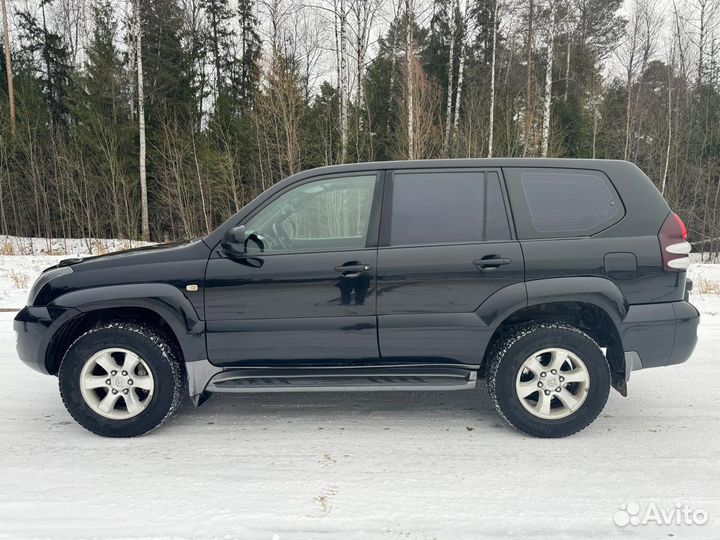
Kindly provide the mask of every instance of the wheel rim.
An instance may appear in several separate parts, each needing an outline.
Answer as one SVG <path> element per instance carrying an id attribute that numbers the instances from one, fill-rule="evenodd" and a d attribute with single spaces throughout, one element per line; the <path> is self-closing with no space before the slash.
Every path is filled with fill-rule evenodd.
<path id="1" fill-rule="evenodd" d="M 80 386 L 83 399 L 94 412 L 104 417 L 117 420 L 129 419 L 141 413 L 150 403 L 154 389 L 154 380 L 151 372 L 145 361 L 132 351 L 120 348 L 107 348 L 96 353 L 86 361 L 80 375 Z"/>
<path id="2" fill-rule="evenodd" d="M 576 412 L 582 405 L 587 397 L 590 386 L 590 376 L 586 366 L 578 356 L 570 351 L 560 348 L 547 348 L 534 353 L 523 362 L 516 377 L 516 395 L 525 409 L 538 418 L 553 420 L 566 417 Z"/>

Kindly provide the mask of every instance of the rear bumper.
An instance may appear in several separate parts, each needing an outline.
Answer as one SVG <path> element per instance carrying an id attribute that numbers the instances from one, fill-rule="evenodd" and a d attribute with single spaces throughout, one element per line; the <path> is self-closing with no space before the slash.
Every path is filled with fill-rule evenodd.
<path id="1" fill-rule="evenodd" d="M 625 353 L 627 377 L 630 371 L 639 369 L 664 366 L 682 363 L 689 359 L 697 343 L 697 331 L 700 315 L 696 308 L 687 301 L 639 305 L 630 305 L 626 318 L 618 325 Z"/>
<path id="2" fill-rule="evenodd" d="M 69 320 L 80 314 L 78 310 L 71 308 L 43 307 L 29 306 L 22 309 L 16 316 L 13 322 L 13 327 L 16 333 L 16 347 L 19 358 L 28 366 L 42 373 L 49 374 L 46 364 L 46 359 L 48 347 L 52 339 L 60 328 Z"/>

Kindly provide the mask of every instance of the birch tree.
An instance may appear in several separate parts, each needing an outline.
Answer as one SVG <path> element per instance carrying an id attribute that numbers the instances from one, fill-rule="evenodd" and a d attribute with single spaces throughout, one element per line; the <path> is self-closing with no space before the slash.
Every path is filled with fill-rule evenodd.
<path id="1" fill-rule="evenodd" d="M 370 118 L 369 109 L 367 113 L 367 129 L 363 131 L 362 126 L 363 117 L 362 113 L 365 102 L 365 79 L 366 57 L 370 43 L 372 27 L 380 4 L 377 0 L 351 0 L 350 7 L 354 22 L 353 33 L 354 54 L 356 65 L 356 97 L 355 136 L 356 160 L 360 161 L 364 143 L 361 139 L 363 133 L 370 134 Z"/>
<path id="2" fill-rule="evenodd" d="M 348 81 L 347 48 L 347 18 L 348 14 L 346 0 L 339 0 L 337 7 L 336 20 L 338 24 L 338 47 L 339 77 L 338 86 L 340 101 L 340 134 L 341 138 L 340 157 L 340 162 L 343 163 L 347 160 L 348 146 L 348 92 L 349 88 Z"/>
<path id="3" fill-rule="evenodd" d="M 527 58 L 526 65 L 525 109 L 525 124 L 524 141 L 523 156 L 527 156 L 532 142 L 533 114 L 534 103 L 533 96 L 533 87 L 532 83 L 533 75 L 533 31 L 534 9 L 534 0 L 529 0 L 528 5 L 527 49 L 526 54 Z"/>
<path id="4" fill-rule="evenodd" d="M 625 135 L 623 159 L 628 160 L 631 156 L 631 147 L 634 126 L 637 121 L 634 114 L 640 93 L 638 89 L 634 88 L 637 74 L 643 72 L 653 52 L 659 27 L 655 12 L 655 6 L 652 0 L 634 0 L 629 22 L 626 42 L 620 52 L 620 57 L 625 66 L 627 93 L 625 116 Z"/>
<path id="5" fill-rule="evenodd" d="M 415 62 L 413 46 L 414 0 L 405 0 L 405 20 L 406 26 L 405 33 L 406 71 L 405 76 L 406 80 L 407 134 L 407 149 L 408 159 L 416 159 L 414 119 L 415 115 L 414 100 L 414 82 L 415 77 L 413 72 L 415 68 Z"/>
<path id="6" fill-rule="evenodd" d="M 556 0 L 549 0 L 549 18 L 547 34 L 547 60 L 545 70 L 545 81 L 544 96 L 543 117 L 541 147 L 541 157 L 547 157 L 549 144 L 552 95 L 552 74 L 554 54 L 555 22 L 556 4 Z"/>
<path id="7" fill-rule="evenodd" d="M 356 97 L 356 102 L 359 109 L 363 105 L 364 97 L 362 86 L 365 77 L 366 55 L 370 44 L 371 32 L 379 4 L 377 0 L 352 0 L 350 9 L 354 16 L 355 27 L 354 28 L 354 49 L 356 65 L 357 90 Z"/>
<path id="8" fill-rule="evenodd" d="M 455 101 L 453 125 L 453 130 L 452 135 L 454 139 L 457 135 L 463 91 L 466 50 L 465 42 L 470 40 L 469 23 L 469 0 L 466 0 L 464 12 L 461 15 L 464 25 L 464 31 L 461 37 L 459 48 L 459 56 L 458 79 Z"/>
<path id="9" fill-rule="evenodd" d="M 492 38 L 491 61 L 490 86 L 490 94 L 489 117 L 488 127 L 489 131 L 488 140 L 488 157 L 493 157 L 494 134 L 495 114 L 495 91 L 496 69 L 497 47 L 497 35 L 499 23 L 498 14 L 499 16 L 499 0 L 494 0 L 493 7 L 493 23 Z"/>
<path id="10" fill-rule="evenodd" d="M 447 157 L 450 138 L 453 97 L 453 74 L 454 60 L 455 44 L 457 25 L 457 17 L 456 19 L 458 1 L 454 0 L 451 4 L 450 16 L 451 20 L 450 29 L 450 38 L 447 67 L 447 93 L 445 117 L 445 123 L 442 153 Z"/>
<path id="11" fill-rule="evenodd" d="M 563 102 L 567 103 L 568 99 L 570 82 L 571 47 L 572 41 L 571 37 L 572 35 L 572 28 L 573 8 L 572 3 L 568 3 L 566 7 L 566 13 L 564 18 L 565 22 L 566 38 L 565 73 L 565 86 L 563 98 Z"/>
<path id="12" fill-rule="evenodd" d="M 672 128 L 673 118 L 673 88 L 675 64 L 675 38 L 673 38 L 673 43 L 667 59 L 667 137 L 663 170 L 660 185 L 660 190 L 663 195 L 665 194 L 670 160 L 673 132 Z"/>
<path id="13" fill-rule="evenodd" d="M 145 124 L 144 93 L 143 61 L 142 48 L 142 28 L 140 10 L 140 0 L 135 0 L 134 5 L 135 31 L 136 62 L 137 76 L 137 103 L 138 125 L 139 147 L 139 169 L 141 196 L 141 217 L 142 239 L 148 241 L 150 236 L 149 227 L 148 195 L 147 186 L 146 163 L 146 141 Z"/>
<path id="14" fill-rule="evenodd" d="M 388 109 L 392 106 L 393 92 L 395 89 L 395 75 L 398 51 L 399 31 L 398 24 L 393 24 L 391 31 L 391 57 L 390 78 L 388 87 L 387 104 Z M 403 0 L 392 0 L 393 16 L 395 23 L 399 22 L 397 20 L 402 12 L 402 4 Z M 390 133 L 391 125 L 390 127 L 391 115 L 387 115 L 386 131 Z"/>
<path id="15" fill-rule="evenodd" d="M 7 0 L 0 0 L 0 4 L 2 8 L 3 26 L 3 42 L 5 57 L 6 76 L 8 91 L 9 119 L 10 117 L 11 132 L 13 136 L 16 132 L 16 115 L 13 76 L 10 39 L 8 19 Z"/>

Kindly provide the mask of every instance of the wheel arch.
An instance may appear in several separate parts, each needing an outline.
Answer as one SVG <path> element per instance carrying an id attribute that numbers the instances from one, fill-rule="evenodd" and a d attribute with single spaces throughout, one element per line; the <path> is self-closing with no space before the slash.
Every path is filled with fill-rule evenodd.
<path id="1" fill-rule="evenodd" d="M 56 374 L 65 351 L 77 337 L 95 325 L 113 320 L 129 320 L 145 323 L 161 330 L 174 344 L 182 361 L 186 362 L 206 358 L 204 334 L 204 321 L 200 320 L 194 308 L 187 298 L 175 287 L 165 284 L 145 284 L 102 287 L 70 292 L 57 298 L 53 304 L 59 307 L 74 308 L 78 311 L 78 315 L 65 322 L 54 334 L 48 344 L 45 355 L 46 370 L 52 374 Z"/>
<path id="2" fill-rule="evenodd" d="M 611 369 L 614 382 L 624 382 L 625 368 L 624 351 L 618 325 L 625 317 L 628 311 L 628 303 L 621 291 L 613 282 L 607 279 L 594 277 L 570 277 L 538 280 L 523 283 L 527 295 L 523 303 L 518 284 L 501 290 L 503 300 L 511 300 L 504 311 L 498 309 L 498 299 L 491 299 L 480 307 L 478 314 L 493 330 L 482 360 L 480 371 L 483 376 L 493 343 L 511 327 L 531 321 L 541 320 L 565 322 L 581 329 L 591 337 L 602 347 L 607 349 L 606 357 Z"/>

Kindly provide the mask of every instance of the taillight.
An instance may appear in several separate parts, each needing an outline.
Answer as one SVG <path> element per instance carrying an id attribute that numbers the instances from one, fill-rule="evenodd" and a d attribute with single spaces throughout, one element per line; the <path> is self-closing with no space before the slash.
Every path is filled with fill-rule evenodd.
<path id="1" fill-rule="evenodd" d="M 687 230 L 681 218 L 676 214 L 671 212 L 666 219 L 658 234 L 662 255 L 663 267 L 665 271 L 678 272 L 686 270 L 690 264 L 689 254 L 691 250 L 691 246 L 687 241 Z"/>

